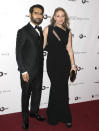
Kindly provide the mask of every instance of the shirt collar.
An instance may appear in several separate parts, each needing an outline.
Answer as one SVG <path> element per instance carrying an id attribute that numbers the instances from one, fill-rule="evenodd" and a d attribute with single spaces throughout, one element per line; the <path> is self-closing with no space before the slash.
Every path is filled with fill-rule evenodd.
<path id="1" fill-rule="evenodd" d="M 31 26 L 34 28 L 35 28 L 35 25 L 30 21 Z"/>

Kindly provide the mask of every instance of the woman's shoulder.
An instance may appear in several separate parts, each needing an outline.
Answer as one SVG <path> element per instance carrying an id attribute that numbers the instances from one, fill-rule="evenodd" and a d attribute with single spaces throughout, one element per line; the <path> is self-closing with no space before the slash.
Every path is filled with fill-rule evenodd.
<path id="1" fill-rule="evenodd" d="M 44 32 L 48 32 L 47 33 L 53 30 L 53 26 L 51 25 L 49 25 L 44 28 Z"/>
<path id="2" fill-rule="evenodd" d="M 65 29 L 67 30 L 66 31 L 68 35 L 72 35 L 71 30 L 69 27 Z"/>
<path id="3" fill-rule="evenodd" d="M 54 26 L 50 24 L 49 26 L 48 24 L 48 29 L 51 30 L 55 27 Z"/>
<path id="4" fill-rule="evenodd" d="M 45 28 L 44 26 L 44 31 L 47 30 L 48 30 L 48 26 L 46 26 Z"/>
<path id="5" fill-rule="evenodd" d="M 71 30 L 68 26 L 66 29 L 67 32 L 70 32 Z"/>

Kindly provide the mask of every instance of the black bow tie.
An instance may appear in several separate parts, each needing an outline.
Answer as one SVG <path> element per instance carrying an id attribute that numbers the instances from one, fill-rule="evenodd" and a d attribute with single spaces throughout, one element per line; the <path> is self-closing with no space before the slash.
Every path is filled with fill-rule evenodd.
<path id="1" fill-rule="evenodd" d="M 38 29 L 39 31 L 40 27 L 41 26 L 36 25 L 35 28 L 36 29 Z"/>

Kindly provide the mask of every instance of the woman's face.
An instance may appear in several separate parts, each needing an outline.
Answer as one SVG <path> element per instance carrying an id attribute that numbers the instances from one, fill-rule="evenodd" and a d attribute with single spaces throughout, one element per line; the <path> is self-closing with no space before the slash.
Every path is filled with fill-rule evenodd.
<path id="1" fill-rule="evenodd" d="M 57 11 L 54 17 L 54 19 L 56 22 L 56 24 L 61 25 L 64 23 L 65 19 L 65 15 L 63 11 L 59 10 L 60 11 Z"/>

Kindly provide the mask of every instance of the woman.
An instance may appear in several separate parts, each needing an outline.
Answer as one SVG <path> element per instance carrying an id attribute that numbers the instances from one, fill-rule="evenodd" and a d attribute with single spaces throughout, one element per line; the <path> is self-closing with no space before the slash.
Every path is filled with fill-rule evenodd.
<path id="1" fill-rule="evenodd" d="M 68 81 L 70 73 L 71 70 L 75 70 L 76 73 L 76 68 L 74 60 L 74 56 L 72 48 L 72 35 L 69 28 L 69 22 L 68 17 L 66 11 L 62 8 L 56 8 L 53 16 L 51 20 L 51 24 L 47 27 L 45 27 L 44 32 L 44 48 L 45 48 L 47 44 L 48 49 L 47 66 L 48 77 L 49 76 L 51 83 L 50 93 L 48 107 L 47 109 L 48 123 L 54 125 L 58 124 L 60 121 L 65 123 L 68 128 L 72 126 L 72 119 L 69 107 L 68 90 Z"/>

